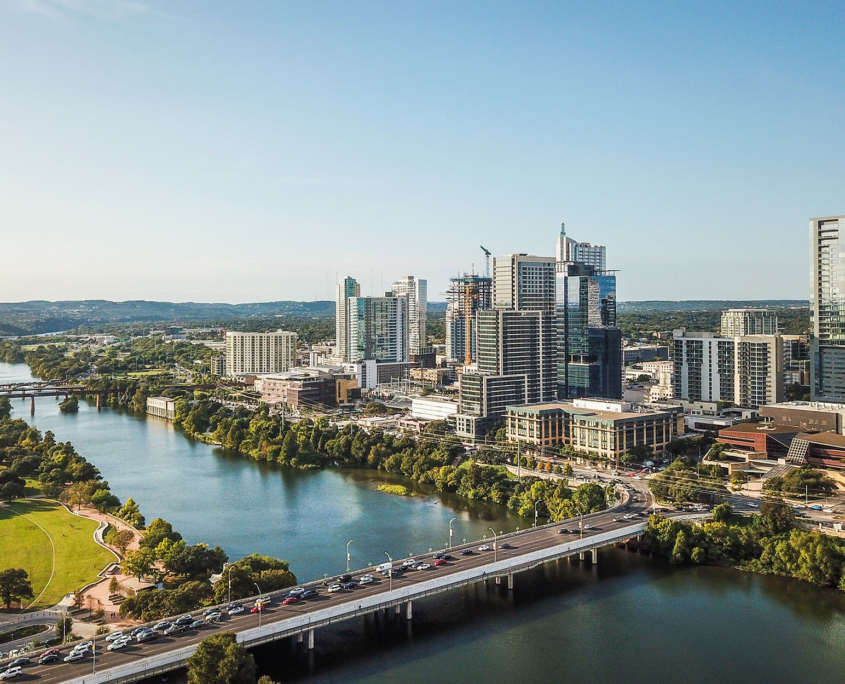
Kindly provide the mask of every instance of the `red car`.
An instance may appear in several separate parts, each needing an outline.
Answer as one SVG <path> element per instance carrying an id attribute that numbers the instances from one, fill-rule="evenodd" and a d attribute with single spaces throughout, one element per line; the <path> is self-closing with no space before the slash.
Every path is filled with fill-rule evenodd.
<path id="1" fill-rule="evenodd" d="M 447 562 L 443 559 L 437 559 L 434 563 L 435 566 L 439 566 L 447 564 L 445 563 Z"/>
<path id="2" fill-rule="evenodd" d="M 251 613 L 265 612 L 266 610 L 266 606 L 262 604 L 263 605 L 256 606 L 251 609 Z"/>
<path id="3" fill-rule="evenodd" d="M 294 596 L 291 596 L 283 600 L 283 605 L 288 605 L 297 603 L 299 601 L 298 597 Z"/>

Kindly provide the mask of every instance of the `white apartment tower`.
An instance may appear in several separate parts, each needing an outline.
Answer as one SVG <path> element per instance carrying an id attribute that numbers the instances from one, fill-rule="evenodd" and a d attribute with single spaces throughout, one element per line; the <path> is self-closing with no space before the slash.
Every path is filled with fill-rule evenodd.
<path id="1" fill-rule="evenodd" d="M 416 279 L 412 276 L 406 276 L 392 284 L 392 294 L 397 297 L 403 297 L 407 298 L 408 322 L 408 350 L 411 355 L 419 354 L 427 345 L 426 329 L 427 307 L 427 281 L 422 279 Z"/>
<path id="2" fill-rule="evenodd" d="M 287 371 L 296 366 L 296 333 L 279 330 L 275 332 L 259 333 L 238 332 L 230 331 L 226 333 L 226 375 L 231 376 L 274 373 Z"/>
<path id="3" fill-rule="evenodd" d="M 565 235 L 565 223 L 561 223 L 560 235 L 557 242 L 557 250 L 556 259 L 559 264 L 578 263 L 593 267 L 597 271 L 606 271 L 606 247 L 602 245 L 593 245 L 589 243 L 580 243 Z"/>
<path id="4" fill-rule="evenodd" d="M 729 309 L 721 312 L 721 336 L 726 337 L 736 337 L 750 335 L 778 335 L 778 319 L 775 311 L 764 309 Z"/>
<path id="5" fill-rule="evenodd" d="M 346 362 L 350 362 L 350 340 L 349 317 L 349 298 L 360 297 L 360 284 L 354 279 L 347 276 L 336 287 L 336 349 L 335 353 L 339 360 Z"/>
<path id="6" fill-rule="evenodd" d="M 555 289 L 556 257 L 531 256 L 524 254 L 512 254 L 493 258 L 493 308 L 522 311 L 537 310 L 555 314 Z"/>

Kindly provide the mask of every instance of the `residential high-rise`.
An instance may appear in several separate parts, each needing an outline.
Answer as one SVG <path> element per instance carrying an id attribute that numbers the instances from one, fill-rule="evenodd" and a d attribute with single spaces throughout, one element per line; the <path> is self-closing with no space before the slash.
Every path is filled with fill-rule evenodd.
<path id="1" fill-rule="evenodd" d="M 417 279 L 412 276 L 406 276 L 392 284 L 392 292 L 394 296 L 403 296 L 407 298 L 408 306 L 408 349 L 410 355 L 419 355 L 427 346 L 426 328 L 427 308 L 427 280 Z"/>
<path id="2" fill-rule="evenodd" d="M 230 331 L 226 333 L 226 374 L 232 376 L 275 373 L 287 371 L 296 366 L 296 333 L 279 330 L 275 332 L 255 333 Z"/>
<path id="3" fill-rule="evenodd" d="M 471 363 L 477 361 L 476 346 L 476 312 L 492 308 L 492 279 L 474 274 L 467 274 L 463 276 L 450 279 L 450 285 L 447 295 L 446 328 L 446 359 L 452 362 Z"/>
<path id="4" fill-rule="evenodd" d="M 349 346 L 348 361 L 353 363 L 369 360 L 375 360 L 379 362 L 407 362 L 409 357 L 408 342 L 408 297 L 385 296 L 387 297 L 349 297 L 348 302 Z"/>
<path id="5" fill-rule="evenodd" d="M 530 256 L 525 254 L 512 254 L 493 258 L 493 306 L 498 309 L 519 310 L 537 310 L 555 313 L 555 257 Z"/>
<path id="6" fill-rule="evenodd" d="M 750 335 L 778 335 L 778 320 L 777 315 L 774 311 L 766 309 L 728 309 L 721 312 L 721 336 L 726 337 L 734 337 Z"/>
<path id="7" fill-rule="evenodd" d="M 693 401 L 723 401 L 754 408 L 783 400 L 784 394 L 783 373 L 783 339 L 778 335 L 751 335 L 732 337 L 724 337 L 716 333 L 690 332 L 677 329 L 674 333 L 674 366 L 673 389 L 675 398 Z"/>
<path id="8" fill-rule="evenodd" d="M 565 224 L 562 222 L 560 234 L 557 243 L 556 259 L 559 264 L 568 263 L 579 263 L 593 267 L 598 272 L 606 271 L 606 248 L 602 245 L 593 245 L 589 243 L 579 243 L 565 234 Z"/>
<path id="9" fill-rule="evenodd" d="M 348 276 L 335 286 L 337 291 L 336 300 L 336 349 L 335 353 L 339 361 L 350 362 L 350 340 L 349 317 L 349 299 L 353 297 L 360 297 L 360 284 L 354 279 Z"/>
<path id="10" fill-rule="evenodd" d="M 810 219 L 810 273 L 811 285 L 810 298 L 811 320 L 811 398 L 815 401 L 845 402 L 845 216 Z"/>

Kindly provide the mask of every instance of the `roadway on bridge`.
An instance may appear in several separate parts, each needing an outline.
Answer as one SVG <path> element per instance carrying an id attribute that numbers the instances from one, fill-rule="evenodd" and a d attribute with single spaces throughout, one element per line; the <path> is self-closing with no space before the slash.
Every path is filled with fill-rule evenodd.
<path id="1" fill-rule="evenodd" d="M 259 626 L 259 615 L 246 613 L 239 616 L 225 616 L 220 623 L 170 637 L 163 636 L 155 641 L 132 645 L 119 651 L 106 652 L 104 646 L 98 646 L 97 667 L 98 674 L 110 668 L 137 662 L 149 657 L 195 644 L 214 633 L 222 631 L 242 631 Z M 330 605 L 355 602 L 364 597 L 389 592 L 390 580 L 368 569 L 351 572 L 356 578 L 370 571 L 375 577 L 374 583 L 332 594 L 327 593 L 322 581 L 300 585 L 319 587 L 320 594 L 318 598 L 287 606 L 280 605 L 280 598 L 286 591 L 272 593 L 274 604 L 261 617 L 261 623 L 265 625 L 326 608 Z M 578 520 L 574 519 L 537 528 L 531 528 L 507 536 L 506 540 L 513 548 L 496 550 L 497 559 L 515 559 L 522 555 L 580 539 L 577 533 Z M 434 578 L 493 563 L 494 551 L 477 551 L 482 544 L 493 544 L 492 539 L 454 547 L 446 552 L 456 559 L 441 566 L 433 566 L 427 570 L 411 570 L 393 578 L 393 588 L 407 587 Z M 643 522 L 649 506 L 648 500 L 640 493 L 635 501 L 630 502 L 628 510 L 616 509 L 584 516 L 584 523 L 592 528 L 584 531 L 584 540 L 593 535 L 627 527 L 636 522 Z M 25 667 L 23 676 L 13 681 L 37 681 L 51 684 L 92 675 L 93 659 L 89 656 L 75 663 Z M 639 519 L 623 520 L 622 515 L 637 513 Z M 474 554 L 467 556 L 459 555 L 462 549 L 472 549 Z M 419 559 L 431 559 L 432 553 L 415 556 Z M 560 527 L 567 527 L 571 533 L 559 534 Z M 405 559 L 394 559 L 394 564 L 399 564 Z M 242 600 L 246 607 L 249 600 Z M 63 654 L 70 650 L 64 647 Z"/>

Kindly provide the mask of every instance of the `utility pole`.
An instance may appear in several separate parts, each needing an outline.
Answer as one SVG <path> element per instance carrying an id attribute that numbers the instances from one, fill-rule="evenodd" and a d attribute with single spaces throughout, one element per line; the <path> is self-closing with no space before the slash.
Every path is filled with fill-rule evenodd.
<path id="1" fill-rule="evenodd" d="M 520 449 L 520 443 L 517 439 L 517 458 L 518 478 L 518 482 L 521 483 L 521 472 Z"/>

